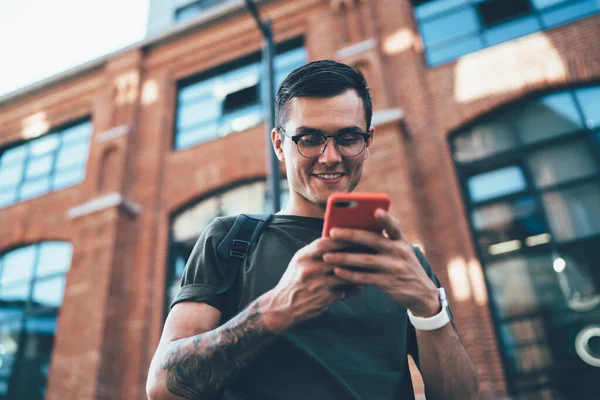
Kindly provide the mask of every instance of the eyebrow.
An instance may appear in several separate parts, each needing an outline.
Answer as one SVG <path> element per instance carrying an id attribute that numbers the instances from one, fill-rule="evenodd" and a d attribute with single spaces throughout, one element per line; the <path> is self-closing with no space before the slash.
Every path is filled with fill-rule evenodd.
<path id="1" fill-rule="evenodd" d="M 321 134 L 327 136 L 326 132 L 320 129 L 306 126 L 301 126 L 296 129 L 296 135 L 313 134 Z M 360 126 L 353 125 L 355 126 L 350 126 L 342 128 L 336 131 L 334 135 L 338 135 L 348 133 L 366 133 Z"/>

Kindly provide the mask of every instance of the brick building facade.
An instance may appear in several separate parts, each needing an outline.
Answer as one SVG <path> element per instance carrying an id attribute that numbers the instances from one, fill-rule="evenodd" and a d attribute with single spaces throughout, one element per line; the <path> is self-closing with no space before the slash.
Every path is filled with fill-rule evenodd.
<path id="1" fill-rule="evenodd" d="M 177 280 L 179 249 L 199 234 L 192 230 L 209 216 L 230 211 L 255 211 L 263 206 L 265 167 L 264 126 L 261 122 L 259 57 L 262 37 L 240 1 L 78 69 L 0 99 L 0 259 L 3 341 L 11 360 L 0 378 L 0 398 L 38 398 L 45 392 L 46 399 L 144 399 L 146 372 L 161 333 L 170 288 Z M 509 186 L 521 178 L 512 165 L 532 164 L 524 184 L 536 179 L 536 165 L 526 157 L 545 147 L 530 148 L 520 141 L 515 150 L 499 138 L 503 131 L 497 125 L 549 96 L 568 95 L 586 121 L 572 129 L 586 141 L 584 147 L 574 144 L 575 154 L 592 149 L 591 164 L 585 164 L 584 188 L 571 197 L 588 199 L 578 208 L 587 222 L 584 236 L 575 222 L 566 238 L 577 245 L 573 258 L 582 265 L 591 258 L 600 233 L 598 218 L 600 141 L 600 94 L 595 95 L 600 78 L 600 17 L 593 12 L 498 44 L 489 39 L 484 49 L 447 60 L 446 47 L 434 43 L 425 19 L 438 12 L 421 8 L 446 1 L 356 0 L 262 1 L 260 10 L 272 19 L 282 68 L 292 68 L 297 63 L 329 57 L 357 67 L 366 75 L 374 97 L 376 136 L 359 191 L 385 191 L 392 197 L 392 212 L 402 221 L 407 239 L 422 246 L 450 297 L 457 328 L 480 373 L 482 399 L 521 398 L 568 398 L 570 392 L 586 396 L 600 376 L 593 348 L 588 362 L 580 361 L 574 349 L 560 353 L 560 346 L 570 346 L 579 328 L 600 326 L 595 285 L 599 285 L 600 265 L 590 262 L 577 299 L 567 298 L 572 314 L 562 314 L 572 325 L 552 325 L 542 312 L 545 300 L 511 301 L 523 292 L 522 280 L 505 281 L 496 258 L 533 250 L 549 256 L 549 288 L 565 287 L 556 259 L 572 264 L 569 258 L 555 256 L 563 250 L 560 232 L 566 221 L 553 222 L 553 192 Z M 27 295 L 6 294 L 11 287 L 10 260 L 24 246 L 41 255 L 46 242 L 71 243 L 70 266 L 53 276 L 65 283 L 62 303 L 44 298 L 42 255 L 31 261 L 33 277 L 19 276 L 26 281 Z M 522 190 L 530 195 L 548 229 L 525 227 L 526 207 L 518 212 L 523 240 L 510 236 L 511 229 L 486 235 L 489 215 L 499 215 L 493 200 Z M 220 98 L 216 117 L 197 122 L 193 99 L 210 80 L 210 102 Z M 80 168 L 62 161 L 61 154 L 83 154 L 89 150 Z M 520 161 L 489 157 L 498 146 Z M 8 170 L 14 189 L 3 189 L 2 174 Z M 221 74 L 243 71 L 243 79 L 220 79 Z M 39 375 L 39 385 L 23 384 L 31 373 Z M 563 117 L 569 113 L 548 100 L 550 109 Z M 48 168 L 36 164 L 39 153 L 48 155 Z M 559 380 L 570 370 L 577 387 Z M 473 38 L 491 37 L 481 24 Z M 530 13 L 537 18 L 551 18 L 532 6 Z M 30 348 L 46 349 L 29 361 Z M 493 171 L 504 171 L 506 178 L 494 181 Z M 50 134 L 61 144 L 39 142 Z M 232 205 L 228 192 L 242 193 Z M 80 179 L 67 174 L 83 169 Z M 529 313 L 509 314 L 514 307 Z M 84 133 L 86 121 L 91 121 L 90 133 Z M 476 9 L 483 19 L 487 10 Z"/>

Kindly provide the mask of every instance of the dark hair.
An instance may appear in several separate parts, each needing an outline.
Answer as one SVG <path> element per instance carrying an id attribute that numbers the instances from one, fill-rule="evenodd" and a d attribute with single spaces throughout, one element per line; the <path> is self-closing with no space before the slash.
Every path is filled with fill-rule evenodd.
<path id="1" fill-rule="evenodd" d="M 345 64 L 330 60 L 319 60 L 304 65 L 291 72 L 280 85 L 276 95 L 276 108 L 275 112 L 276 126 L 284 127 L 287 120 L 287 106 L 291 99 L 298 97 L 315 97 L 324 98 L 337 96 L 348 90 L 354 90 L 362 100 L 364 107 L 367 129 L 370 128 L 372 113 L 372 101 L 366 80 L 361 72 Z"/>

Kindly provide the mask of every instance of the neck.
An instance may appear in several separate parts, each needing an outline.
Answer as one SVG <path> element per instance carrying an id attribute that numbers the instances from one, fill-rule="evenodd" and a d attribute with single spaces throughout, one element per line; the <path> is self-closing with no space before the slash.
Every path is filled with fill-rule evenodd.
<path id="1" fill-rule="evenodd" d="M 314 203 L 296 194 L 290 196 L 290 200 L 282 210 L 277 214 L 300 216 L 318 218 L 324 218 L 325 212 L 325 204 Z"/>

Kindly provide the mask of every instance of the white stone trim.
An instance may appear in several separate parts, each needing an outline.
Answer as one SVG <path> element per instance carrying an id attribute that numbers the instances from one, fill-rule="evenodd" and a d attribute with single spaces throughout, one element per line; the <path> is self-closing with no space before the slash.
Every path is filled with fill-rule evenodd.
<path id="1" fill-rule="evenodd" d="M 69 219 L 74 219 L 113 207 L 118 207 L 134 217 L 138 215 L 141 211 L 141 207 L 137 204 L 124 199 L 120 193 L 115 192 L 90 200 L 78 206 L 71 208 L 68 212 Z"/>
<path id="2" fill-rule="evenodd" d="M 374 39 L 370 39 L 354 44 L 338 50 L 337 55 L 338 59 L 342 59 L 354 56 L 365 52 L 372 49 L 376 48 L 378 42 Z"/>
<path id="3" fill-rule="evenodd" d="M 395 122 L 395 121 L 399 122 L 403 120 L 405 116 L 405 114 L 403 110 L 399 108 L 389 108 L 391 109 L 386 109 L 375 112 L 373 115 L 371 123 L 372 126 L 377 126 L 386 124 L 391 122 Z"/>
<path id="4" fill-rule="evenodd" d="M 123 124 L 118 126 L 102 132 L 96 135 L 96 140 L 99 142 L 105 142 L 123 136 L 127 134 L 131 131 L 131 124 Z"/>

